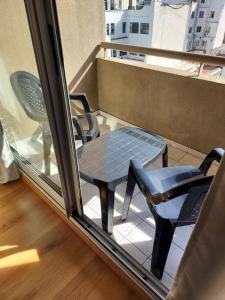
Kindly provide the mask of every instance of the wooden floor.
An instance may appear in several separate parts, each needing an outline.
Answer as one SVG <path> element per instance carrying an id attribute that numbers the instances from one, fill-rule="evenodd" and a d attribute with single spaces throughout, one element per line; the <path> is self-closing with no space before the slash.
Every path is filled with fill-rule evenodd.
<path id="1" fill-rule="evenodd" d="M 30 299 L 57 299 L 61 300 L 66 299 L 105 300 L 109 300 L 113 299 L 118 300 L 136 300 L 140 298 L 98 258 L 74 232 L 26 185 L 21 181 L 16 182 L 0 186 L 0 299 Z"/>

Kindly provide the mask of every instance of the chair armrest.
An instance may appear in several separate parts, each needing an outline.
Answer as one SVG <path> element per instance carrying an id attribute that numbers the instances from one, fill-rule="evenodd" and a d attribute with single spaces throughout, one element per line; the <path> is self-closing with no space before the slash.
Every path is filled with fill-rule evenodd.
<path id="1" fill-rule="evenodd" d="M 77 131 L 77 133 L 80 137 L 84 145 L 87 141 L 86 136 L 84 132 L 80 123 L 79 118 L 78 118 L 75 116 L 73 116 L 72 119 L 73 124 Z"/>
<path id="2" fill-rule="evenodd" d="M 152 184 L 151 180 L 152 179 L 147 176 L 145 171 L 143 167 L 139 161 L 137 160 L 132 160 L 131 159 L 129 172 L 132 172 L 140 189 L 148 201 L 153 204 L 158 204 L 162 202 L 168 201 L 174 198 L 190 192 L 190 189 L 194 187 L 206 184 L 211 184 L 212 180 L 213 180 L 213 176 L 205 176 L 203 177 L 195 176 L 182 182 L 181 183 L 174 186 L 170 189 L 161 193 L 155 190 L 154 184 Z"/>
<path id="3" fill-rule="evenodd" d="M 151 180 L 147 175 L 145 171 L 145 170 L 139 160 L 132 160 L 130 161 L 129 174 L 131 171 L 139 187 L 142 192 L 146 197 L 146 198 L 153 197 L 156 199 L 160 198 L 160 194 L 156 192 L 154 185 L 153 185 Z M 158 201 L 161 202 L 161 200 Z"/>
<path id="4" fill-rule="evenodd" d="M 90 108 L 86 94 L 71 94 L 70 96 L 70 100 L 73 101 L 80 101 L 82 104 L 84 108 L 85 113 L 89 113 L 91 112 Z"/>
<path id="5" fill-rule="evenodd" d="M 210 185 L 214 177 L 215 176 L 206 176 L 202 177 L 196 176 L 192 178 L 187 180 L 184 182 L 175 186 L 171 189 L 159 195 L 161 196 L 157 198 L 158 199 L 155 199 L 154 195 L 153 196 L 154 199 L 160 201 L 158 203 L 167 201 L 179 196 L 189 193 L 192 188 L 197 187 L 208 184 Z M 158 204 L 156 203 L 154 202 L 154 204 Z"/>
<path id="6" fill-rule="evenodd" d="M 220 148 L 216 148 L 212 150 L 211 151 L 208 155 L 207 155 L 202 163 L 199 168 L 204 175 L 206 175 L 214 160 L 215 161 L 220 162 L 224 154 L 224 149 Z"/>

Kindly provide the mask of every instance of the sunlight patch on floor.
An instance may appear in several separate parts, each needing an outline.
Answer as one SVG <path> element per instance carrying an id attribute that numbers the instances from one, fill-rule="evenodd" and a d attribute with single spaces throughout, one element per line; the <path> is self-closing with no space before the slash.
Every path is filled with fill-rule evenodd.
<path id="1" fill-rule="evenodd" d="M 0 252 L 1 252 L 15 248 L 19 247 L 16 245 L 7 245 L 5 246 L 0 246 Z"/>
<path id="2" fill-rule="evenodd" d="M 39 258 L 38 253 L 36 249 L 30 249 L 32 250 L 28 250 L 16 253 L 5 257 L 0 259 L 0 269 L 6 268 L 15 267 L 28 264 L 40 262 Z"/>

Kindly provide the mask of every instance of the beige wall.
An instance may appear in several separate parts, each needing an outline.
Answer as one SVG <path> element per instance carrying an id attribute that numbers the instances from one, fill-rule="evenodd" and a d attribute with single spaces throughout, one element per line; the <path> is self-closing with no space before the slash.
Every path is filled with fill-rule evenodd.
<path id="1" fill-rule="evenodd" d="M 95 2 L 95 6 L 91 0 L 59 0 L 57 2 L 64 56 L 67 80 L 70 90 L 87 93 L 94 109 L 98 107 L 97 79 L 96 64 L 95 58 L 99 51 L 98 45 L 104 38 L 105 30 L 104 21 L 104 1 L 99 0 Z M 0 0 L 0 118 L 4 118 L 5 127 L 9 129 L 11 141 L 16 141 L 31 136 L 38 124 L 27 117 L 20 105 L 12 90 L 9 78 L 12 73 L 19 70 L 24 70 L 38 76 L 35 58 L 32 44 L 23 0 Z"/>
<path id="2" fill-rule="evenodd" d="M 14 72 L 20 70 L 27 71 L 37 76 L 37 70 L 30 34 L 26 16 L 25 8 L 23 0 L 11 0 L 3 1 L 5 0 L 0 0 L 0 118 L 3 119 L 4 124 L 11 142 L 16 142 L 21 139 L 31 136 L 38 124 L 27 117 L 14 94 L 10 82 L 10 75 Z"/>
<path id="3" fill-rule="evenodd" d="M 97 73 L 96 68 L 96 62 L 95 58 L 99 51 L 99 46 L 100 42 L 105 40 L 105 28 L 104 5 L 104 0 L 58 0 L 57 4 L 61 35 L 66 73 L 67 81 L 69 87 L 69 91 L 87 93 L 91 104 L 94 109 L 98 109 Z"/>
<path id="4" fill-rule="evenodd" d="M 225 127 L 225 87 L 224 83 L 214 82 L 203 79 L 188 77 L 186 73 L 180 72 L 179 74 L 159 67 L 148 66 L 140 63 L 128 62 L 121 60 L 98 58 L 98 65 L 99 109 L 133 124 L 150 130 L 174 141 L 202 152 L 208 152 L 212 147 L 219 146 L 225 147 L 225 141 L 224 137 Z"/>

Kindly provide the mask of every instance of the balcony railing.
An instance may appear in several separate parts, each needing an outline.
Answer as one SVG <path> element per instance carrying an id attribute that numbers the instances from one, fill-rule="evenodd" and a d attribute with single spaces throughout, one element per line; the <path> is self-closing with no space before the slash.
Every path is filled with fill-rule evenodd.
<path id="1" fill-rule="evenodd" d="M 101 42 L 100 47 L 104 49 L 106 54 L 107 49 L 117 50 L 126 52 L 137 53 L 152 56 L 160 57 L 170 59 L 181 60 L 199 64 L 199 70 L 198 75 L 200 75 L 202 71 L 203 67 L 204 64 L 213 65 L 223 67 L 225 67 L 225 57 L 219 56 L 205 55 L 193 53 L 177 51 L 167 50 L 154 48 L 150 48 L 131 45 L 106 42 Z"/>

